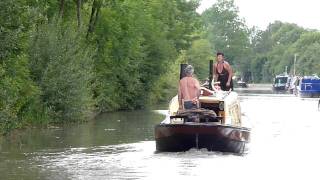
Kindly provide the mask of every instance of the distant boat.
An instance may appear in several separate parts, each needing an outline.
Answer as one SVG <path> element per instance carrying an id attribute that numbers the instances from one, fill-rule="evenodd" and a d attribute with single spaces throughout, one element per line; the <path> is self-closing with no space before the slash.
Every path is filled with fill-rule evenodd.
<path id="1" fill-rule="evenodd" d="M 244 153 L 250 138 L 250 127 L 244 127 L 241 116 L 240 102 L 237 93 L 232 91 L 212 91 L 202 87 L 202 92 L 199 101 L 200 108 L 187 110 L 179 110 L 178 96 L 173 97 L 169 105 L 169 115 L 159 124 L 155 126 L 155 132 L 156 150 L 159 152 L 169 152 L 186 151 L 192 148 L 200 149 L 204 148 L 210 151 L 216 151 L 238 153 Z"/>
<path id="2" fill-rule="evenodd" d="M 320 97 L 320 78 L 317 76 L 305 76 L 300 79 L 299 84 L 297 88 L 298 92 L 298 95 L 301 97 L 306 97 L 311 98 L 316 97 Z"/>
<path id="3" fill-rule="evenodd" d="M 284 92 L 288 90 L 289 84 L 289 76 L 287 75 L 278 75 L 274 78 L 273 87 L 273 91 L 277 92 L 281 91 Z"/>
<path id="4" fill-rule="evenodd" d="M 236 81 L 235 86 L 238 87 L 243 88 L 247 88 L 248 86 L 246 82 L 244 81 L 243 80 L 241 77 L 237 76 L 233 76 L 232 78 L 235 83 Z"/>
<path id="5" fill-rule="evenodd" d="M 236 82 L 237 87 L 247 88 L 248 87 L 246 82 L 245 82 L 241 80 L 240 80 Z"/>

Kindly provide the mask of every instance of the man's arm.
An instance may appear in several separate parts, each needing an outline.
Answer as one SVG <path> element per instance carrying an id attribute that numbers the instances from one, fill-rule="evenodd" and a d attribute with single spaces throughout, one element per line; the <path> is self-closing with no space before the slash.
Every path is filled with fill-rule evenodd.
<path id="1" fill-rule="evenodd" d="M 182 109 L 182 97 L 181 86 L 181 82 L 179 82 L 178 95 L 179 109 Z"/>
<path id="2" fill-rule="evenodd" d="M 213 66 L 213 75 L 214 77 L 213 78 L 215 83 L 218 79 L 217 70 L 216 66 L 217 68 L 217 64 L 216 62 Z"/>
<path id="3" fill-rule="evenodd" d="M 231 67 L 229 63 L 224 63 L 226 64 L 226 68 L 228 72 L 228 74 L 229 74 L 227 83 L 230 85 L 233 74 L 232 68 Z"/>
<path id="4" fill-rule="evenodd" d="M 197 99 L 199 99 L 200 95 L 201 88 L 200 85 L 199 81 L 196 79 L 195 80 L 195 85 L 197 92 Z"/>

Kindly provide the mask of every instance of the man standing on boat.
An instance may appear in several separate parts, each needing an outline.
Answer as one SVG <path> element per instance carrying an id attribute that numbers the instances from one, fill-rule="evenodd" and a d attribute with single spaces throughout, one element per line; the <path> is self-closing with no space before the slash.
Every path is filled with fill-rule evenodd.
<path id="1" fill-rule="evenodd" d="M 195 78 L 193 76 L 194 70 L 192 66 L 190 65 L 188 65 L 184 70 L 186 76 L 180 80 L 179 85 L 178 100 L 179 98 L 179 108 L 182 109 L 188 109 L 197 108 L 198 106 L 198 101 L 200 94 L 200 85 L 199 81 Z"/>
<path id="2" fill-rule="evenodd" d="M 233 90 L 233 86 L 232 77 L 233 74 L 232 69 L 230 65 L 227 61 L 224 60 L 224 55 L 222 52 L 218 52 L 217 55 L 217 61 L 213 66 L 214 78 L 215 82 L 219 81 L 220 82 L 221 90 L 226 91 Z"/>

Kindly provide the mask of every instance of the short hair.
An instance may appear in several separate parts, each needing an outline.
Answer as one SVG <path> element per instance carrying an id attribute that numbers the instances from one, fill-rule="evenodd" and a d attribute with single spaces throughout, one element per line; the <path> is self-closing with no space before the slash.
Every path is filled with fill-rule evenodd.
<path id="1" fill-rule="evenodd" d="M 184 70 L 185 74 L 190 75 L 192 75 L 194 73 L 194 69 L 192 65 L 188 65 Z"/>
<path id="2" fill-rule="evenodd" d="M 224 56 L 224 53 L 220 52 L 217 52 L 216 56 L 217 55 L 218 56 L 220 55 Z"/>

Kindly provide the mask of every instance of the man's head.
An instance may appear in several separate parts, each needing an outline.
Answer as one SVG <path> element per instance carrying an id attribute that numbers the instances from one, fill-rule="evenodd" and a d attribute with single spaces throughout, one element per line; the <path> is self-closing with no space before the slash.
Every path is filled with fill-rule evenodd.
<path id="1" fill-rule="evenodd" d="M 192 76 L 194 72 L 194 68 L 190 65 L 188 65 L 184 70 L 185 74 L 188 76 Z"/>
<path id="2" fill-rule="evenodd" d="M 218 52 L 217 55 L 217 60 L 218 62 L 222 62 L 224 59 L 224 54 L 222 52 Z"/>

